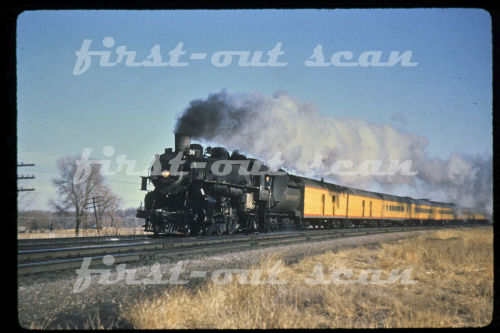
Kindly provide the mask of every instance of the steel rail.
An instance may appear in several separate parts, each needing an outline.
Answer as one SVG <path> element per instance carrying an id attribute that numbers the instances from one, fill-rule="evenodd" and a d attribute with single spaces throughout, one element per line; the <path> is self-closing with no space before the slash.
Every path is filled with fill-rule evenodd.
<path id="1" fill-rule="evenodd" d="M 98 255 L 102 253 L 111 254 L 127 252 L 148 251 L 152 251 L 165 248 L 192 246 L 209 246 L 215 243 L 228 243 L 241 242 L 250 239 L 275 239 L 301 236 L 303 232 L 318 233 L 318 230 L 314 231 L 307 231 L 288 233 L 275 233 L 259 235 L 237 235 L 226 237 L 177 238 L 170 238 L 154 240 L 147 240 L 136 243 L 123 243 L 108 245 L 87 246 L 59 248 L 23 250 L 18 251 L 18 262 L 31 262 L 45 260 L 53 260 L 61 258 L 66 258 L 88 256 Z M 337 233 L 337 231 L 329 231 L 333 232 Z"/>
<path id="2" fill-rule="evenodd" d="M 140 239 L 151 238 L 153 235 L 136 234 L 138 235 L 130 234 L 132 235 L 118 235 L 96 236 L 68 237 L 46 238 L 31 238 L 33 239 L 24 238 L 18 239 L 18 245 L 23 246 L 34 245 L 32 246 L 38 245 L 44 243 L 58 244 L 78 242 L 80 243 L 95 242 L 107 239 Z"/>
<path id="3" fill-rule="evenodd" d="M 75 269 L 81 267 L 82 261 L 85 257 L 93 258 L 91 267 L 103 266 L 101 259 L 107 255 L 113 255 L 116 264 L 121 263 L 150 259 L 167 258 L 175 260 L 197 255 L 204 255 L 228 251 L 238 251 L 261 247 L 285 245 L 347 237 L 352 237 L 370 234 L 388 233 L 451 228 L 455 229 L 475 227 L 481 227 L 484 225 L 449 225 L 447 226 L 389 227 L 354 228 L 334 229 L 323 229 L 303 230 L 296 232 L 290 232 L 244 235 L 236 235 L 223 237 L 177 238 L 170 238 L 146 241 L 142 243 L 120 244 L 32 250 L 23 250 L 18 252 L 18 275 L 22 275 L 66 269 Z"/>
<path id="4" fill-rule="evenodd" d="M 50 239 L 46 239 L 42 242 L 30 243 L 25 242 L 17 244 L 18 251 L 36 250 L 64 248 L 68 248 L 72 247 L 102 245 L 107 244 L 132 243 L 137 243 L 146 241 L 150 240 L 154 240 L 154 237 L 151 236 L 147 237 L 135 237 L 123 238 L 111 237 L 104 237 L 93 240 L 88 240 L 80 241 L 77 239 L 62 241 L 51 242 Z"/>

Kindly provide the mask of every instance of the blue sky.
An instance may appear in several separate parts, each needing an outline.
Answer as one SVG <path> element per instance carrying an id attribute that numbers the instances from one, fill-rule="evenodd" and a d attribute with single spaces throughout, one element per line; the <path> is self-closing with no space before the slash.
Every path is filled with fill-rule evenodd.
<path id="1" fill-rule="evenodd" d="M 36 179 L 19 182 L 21 186 L 37 188 L 32 208 L 46 209 L 48 200 L 56 194 L 50 179 L 55 176 L 57 159 L 66 155 L 81 155 L 84 148 L 91 148 L 94 158 L 105 158 L 101 152 L 105 146 L 114 146 L 115 154 L 110 158 L 125 154 L 128 160 L 136 160 L 136 171 L 145 170 L 154 155 L 173 145 L 173 131 L 176 119 L 191 101 L 225 89 L 232 93 L 258 92 L 266 96 L 283 89 L 302 102 L 314 103 L 324 117 L 361 118 L 373 123 L 388 124 L 402 131 L 417 134 L 429 139 L 428 155 L 447 159 L 451 152 L 492 156 L 492 66 L 491 21 L 488 12 L 478 9 L 346 9 L 340 10 L 110 11 L 26 11 L 17 19 L 17 101 L 18 161 L 37 165 L 18 172 L 34 174 Z M 85 39 L 92 39 L 90 50 L 102 51 L 104 37 L 113 37 L 116 47 L 123 45 L 130 51 L 135 51 L 138 62 L 146 59 L 152 47 L 159 44 L 163 58 L 181 42 L 186 53 L 208 53 L 206 60 L 190 60 L 186 67 L 127 67 L 123 63 L 112 67 L 100 67 L 98 58 L 93 57 L 91 68 L 79 75 L 73 75 L 77 52 Z M 382 51 L 382 60 L 393 51 L 412 51 L 412 61 L 419 63 L 413 67 L 306 67 L 304 63 L 320 43 L 326 58 L 339 51 L 351 51 L 356 59 L 364 51 Z M 280 61 L 287 62 L 285 67 L 239 67 L 235 63 L 222 68 L 211 65 L 210 54 L 226 50 L 270 51 L 278 42 L 282 42 Z M 143 197 L 138 176 L 121 172 L 106 179 L 114 191 L 122 196 L 125 208 L 138 206 Z"/>

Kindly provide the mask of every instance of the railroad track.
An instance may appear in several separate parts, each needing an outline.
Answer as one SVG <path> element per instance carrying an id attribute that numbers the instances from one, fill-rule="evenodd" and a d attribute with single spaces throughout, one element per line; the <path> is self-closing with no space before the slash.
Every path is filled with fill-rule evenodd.
<path id="1" fill-rule="evenodd" d="M 91 245 L 96 245 L 106 243 L 116 243 L 126 241 L 140 241 L 155 238 L 151 235 L 144 235 L 127 235 L 105 236 L 76 237 L 58 238 L 49 238 L 27 239 L 18 239 L 18 250 L 50 249 L 51 248 L 67 247 Z"/>
<path id="2" fill-rule="evenodd" d="M 290 244 L 372 234 L 449 228 L 482 227 L 481 225 L 475 226 L 453 226 L 385 227 L 330 229 L 321 229 L 281 232 L 261 234 L 182 238 L 178 237 L 155 238 L 147 235 L 142 235 L 131 238 L 130 236 L 70 238 L 35 240 L 21 240 L 18 244 L 18 275 L 22 275 L 68 269 L 76 269 L 81 267 L 83 258 L 88 257 L 93 258 L 91 267 L 103 267 L 102 258 L 107 255 L 113 255 L 115 264 L 152 259 L 166 258 L 174 260 L 202 254 L 205 255 L 230 251 L 238 251 L 255 248 Z"/>

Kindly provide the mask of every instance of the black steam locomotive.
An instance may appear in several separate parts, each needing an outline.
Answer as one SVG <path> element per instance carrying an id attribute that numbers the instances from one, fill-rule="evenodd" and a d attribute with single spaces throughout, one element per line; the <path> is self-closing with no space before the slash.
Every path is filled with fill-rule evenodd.
<path id="1" fill-rule="evenodd" d="M 204 150 L 200 144 L 191 144 L 191 135 L 178 133 L 175 136 L 175 151 L 168 147 L 163 154 L 156 156 L 148 176 L 142 178 L 142 190 L 147 190 L 148 180 L 154 185 L 154 190 L 145 194 L 144 205 L 137 211 L 137 217 L 145 218 L 145 230 L 156 234 L 175 233 L 182 233 L 186 235 L 233 233 L 237 231 L 269 231 L 279 229 L 295 228 L 300 225 L 300 188 L 289 186 L 289 175 L 282 171 L 273 173 L 259 160 L 248 158 L 235 151 L 230 154 L 224 147 L 208 147 Z"/>
<path id="2" fill-rule="evenodd" d="M 223 147 L 208 147 L 204 150 L 200 144 L 191 144 L 191 137 L 187 134 L 175 134 L 175 151 L 168 149 L 161 155 L 157 155 L 148 175 L 142 179 L 142 189 L 147 190 L 148 180 L 154 185 L 155 189 L 146 194 L 143 207 L 138 210 L 137 217 L 145 218 L 145 230 L 156 234 L 181 233 L 188 235 L 233 233 L 237 231 L 270 231 L 280 229 L 295 229 L 312 226 L 325 228 L 355 226 L 416 225 L 462 223 L 488 223 L 486 216 L 468 208 L 460 208 L 451 203 L 436 202 L 426 199 L 417 199 L 367 191 L 288 174 L 283 171 L 271 171 L 259 160 L 247 158 L 236 151 L 231 154 Z"/>

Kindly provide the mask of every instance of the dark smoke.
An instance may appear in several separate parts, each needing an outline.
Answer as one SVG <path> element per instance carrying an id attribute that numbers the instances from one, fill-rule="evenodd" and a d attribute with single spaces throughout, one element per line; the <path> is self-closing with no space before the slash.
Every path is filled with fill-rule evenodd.
<path id="1" fill-rule="evenodd" d="M 223 93 L 210 95 L 206 100 L 196 100 L 192 101 L 187 109 L 177 122 L 175 133 L 186 133 L 191 134 L 193 138 L 211 140 L 216 137 L 221 133 L 234 133 L 241 129 L 244 125 L 255 112 L 255 108 L 251 106 L 241 106 L 237 107 L 230 102 L 225 92 L 221 92 Z"/>
<path id="2" fill-rule="evenodd" d="M 461 206 L 475 208 L 490 214 L 492 209 L 492 159 L 456 154 L 452 154 L 449 159 L 429 158 L 425 152 L 429 142 L 426 138 L 413 134 L 401 132 L 390 126 L 369 123 L 360 119 L 338 119 L 321 116 L 313 104 L 301 103 L 291 97 L 285 92 L 278 92 L 269 97 L 258 94 L 231 94 L 224 91 L 209 96 L 204 100 L 193 100 L 177 121 L 175 132 L 191 134 L 194 139 L 219 143 L 231 150 L 238 149 L 264 161 L 275 169 L 283 167 L 298 174 L 316 178 L 321 177 L 342 184 L 366 189 L 376 187 L 380 187 L 386 190 L 395 190 L 403 187 L 412 189 L 413 195 L 441 201 L 454 202 Z M 331 174 L 331 168 L 334 163 L 343 160 L 351 161 L 356 171 L 363 162 L 375 160 L 381 161 L 380 170 L 388 170 L 391 161 L 410 161 L 409 170 L 417 173 L 413 176 L 398 172 L 391 175 L 381 175 L 374 173 L 359 175 Z"/>

